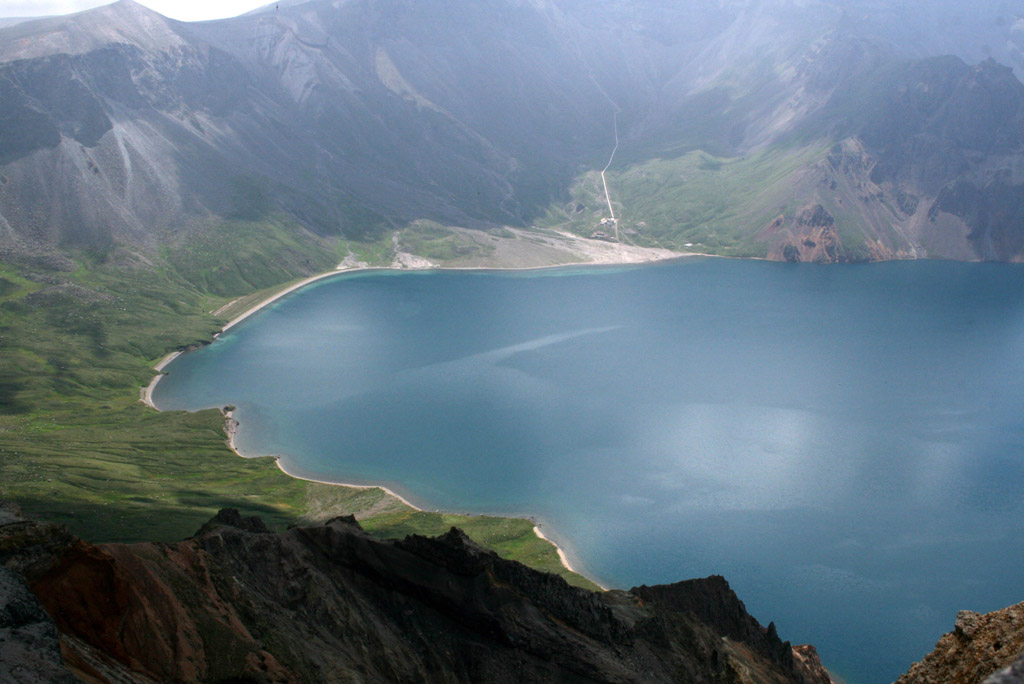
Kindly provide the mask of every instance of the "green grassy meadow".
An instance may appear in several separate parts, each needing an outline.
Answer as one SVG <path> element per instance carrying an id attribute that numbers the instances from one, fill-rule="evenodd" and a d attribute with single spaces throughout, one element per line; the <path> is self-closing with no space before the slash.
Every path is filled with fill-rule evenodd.
<path id="1" fill-rule="evenodd" d="M 405 227 L 399 234 L 399 243 L 403 250 L 437 262 L 452 262 L 473 257 L 486 257 L 495 250 L 484 246 L 471 239 L 434 222 L 426 220 L 418 220 Z"/>
<path id="2" fill-rule="evenodd" d="M 194 243 L 182 241 L 158 254 L 135 253 L 115 246 L 103 254 L 76 252 L 0 262 L 0 498 L 18 503 L 29 515 L 65 524 L 77 535 L 94 542 L 174 541 L 189 537 L 222 507 L 237 507 L 246 515 L 260 515 L 274 528 L 355 513 L 369 533 L 379 537 L 445 533 L 453 524 L 462 527 L 473 539 L 503 555 L 561 575 L 574 584 L 596 588 L 591 581 L 562 569 L 554 547 L 532 534 L 533 523 L 527 520 L 416 511 L 378 489 L 355 489 L 302 481 L 283 474 L 271 458 L 241 459 L 228 448 L 221 411 L 159 412 L 140 403 L 140 390 L 154 377 L 153 364 L 168 353 L 208 343 L 225 321 L 301 277 L 332 268 L 346 255 L 391 257 L 381 241 L 366 244 L 324 239 L 303 240 L 302 229 L 276 218 L 261 222 L 229 221 L 216 226 Z"/>
<path id="3" fill-rule="evenodd" d="M 608 170 L 606 176 L 623 240 L 640 245 L 737 257 L 760 257 L 766 254 L 766 245 L 756 240 L 756 228 L 764 227 L 777 216 L 793 210 L 790 204 L 794 185 L 800 182 L 800 172 L 825 155 L 826 150 L 813 145 L 802 148 L 769 148 L 741 158 L 717 157 L 703 151 L 691 151 L 674 158 L 655 159 Z M 550 209 L 541 223 L 546 226 L 560 225 L 580 235 L 589 236 L 608 212 L 599 174 L 591 172 L 580 177 L 571 189 L 571 201 Z"/>

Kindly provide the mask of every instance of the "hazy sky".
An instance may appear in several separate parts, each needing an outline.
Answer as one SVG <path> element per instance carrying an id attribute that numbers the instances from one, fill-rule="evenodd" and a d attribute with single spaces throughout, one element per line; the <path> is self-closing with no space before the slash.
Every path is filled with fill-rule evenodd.
<path id="1" fill-rule="evenodd" d="M 192 21 L 234 16 L 267 4 L 272 0 L 135 0 L 166 16 L 181 20 Z M 27 17 L 66 14 L 108 4 L 113 0 L 0 0 L 0 17 Z"/>

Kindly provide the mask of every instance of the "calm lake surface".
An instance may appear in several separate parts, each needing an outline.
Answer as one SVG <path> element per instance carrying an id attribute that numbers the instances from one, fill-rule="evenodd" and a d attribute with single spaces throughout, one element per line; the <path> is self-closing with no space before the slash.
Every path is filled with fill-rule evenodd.
<path id="1" fill-rule="evenodd" d="M 827 666 L 854 684 L 889 683 L 933 647 L 961 608 L 987 612 L 1024 599 L 1024 266 L 911 261 L 846 267 L 695 258 L 657 266 L 513 272 L 362 272 L 319 282 L 257 314 L 207 348 L 175 360 L 153 397 L 160 409 L 191 409 L 236 404 L 241 425 L 238 445 L 247 454 L 282 454 L 291 470 L 324 480 L 387 483 L 426 508 L 534 515 L 585 571 L 609 585 L 624 588 L 722 573 L 760 621 L 774 620 L 783 639 L 816 644 Z"/>

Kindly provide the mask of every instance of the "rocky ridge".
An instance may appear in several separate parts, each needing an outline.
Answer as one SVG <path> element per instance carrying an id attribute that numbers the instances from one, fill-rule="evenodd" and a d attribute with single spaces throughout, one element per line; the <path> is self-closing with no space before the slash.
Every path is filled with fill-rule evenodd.
<path id="1" fill-rule="evenodd" d="M 986 614 L 963 610 L 957 615 L 953 631 L 943 635 L 932 652 L 909 669 L 895 684 L 982 684 L 1015 684 L 1024 681 L 1024 602 Z"/>
<path id="2" fill-rule="evenodd" d="M 1020 684 L 1024 683 L 1024 653 L 1012 665 L 997 672 L 986 679 L 984 684 Z"/>
<path id="3" fill-rule="evenodd" d="M 0 634 L 6 637 L 0 676 L 16 682 L 73 681 L 69 673 L 91 682 L 651 682 L 827 684 L 830 680 L 810 647 L 796 652 L 770 628 L 761 628 L 721 577 L 596 595 L 481 549 L 455 528 L 442 537 L 381 541 L 368 537 L 353 518 L 337 518 L 326 524 L 273 533 L 259 520 L 226 508 L 189 540 L 175 544 L 93 545 L 71 537 L 59 526 L 26 521 L 9 514 L 0 524 L 1 597 Z M 19 678 L 22 671 L 55 672 L 51 680 Z"/>

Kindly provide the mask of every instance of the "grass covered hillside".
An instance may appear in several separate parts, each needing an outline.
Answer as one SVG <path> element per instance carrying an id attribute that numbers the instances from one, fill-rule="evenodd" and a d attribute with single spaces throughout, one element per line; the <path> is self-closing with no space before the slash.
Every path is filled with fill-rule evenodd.
<path id="1" fill-rule="evenodd" d="M 153 364 L 169 352 L 207 343 L 229 316 L 300 277 L 333 268 L 349 250 L 363 258 L 373 254 L 376 246 L 314 240 L 288 221 L 272 219 L 261 224 L 236 222 L 219 225 L 198 240 L 167 248 L 162 254 L 143 254 L 115 247 L 103 253 L 75 252 L 10 258 L 0 269 L 0 498 L 16 502 L 32 515 L 66 524 L 75 534 L 92 541 L 180 540 L 192 534 L 221 507 L 234 506 L 279 528 L 301 521 L 354 513 L 374 535 L 438 534 L 457 524 L 478 541 L 504 555 L 561 574 L 577 584 L 594 587 L 588 580 L 564 571 L 553 546 L 535 537 L 530 520 L 464 516 L 415 511 L 378 489 L 359 490 L 301 481 L 283 474 L 270 458 L 242 459 L 227 447 L 221 411 L 157 412 L 139 401 L 140 391 L 154 377 Z"/>
<path id="2" fill-rule="evenodd" d="M 750 228 L 768 224 L 791 204 L 792 186 L 806 165 L 824 156 L 824 150 L 813 148 L 800 150 L 772 149 L 742 158 L 716 157 L 702 151 L 694 151 L 675 158 L 656 159 L 610 170 L 606 175 L 623 240 L 639 244 L 733 256 L 765 256 L 768 247 Z M 589 235 L 608 212 L 599 174 L 587 174 L 574 184 L 570 203 L 549 210 L 545 223 L 552 226 L 567 223 L 567 228 L 580 235 Z"/>

